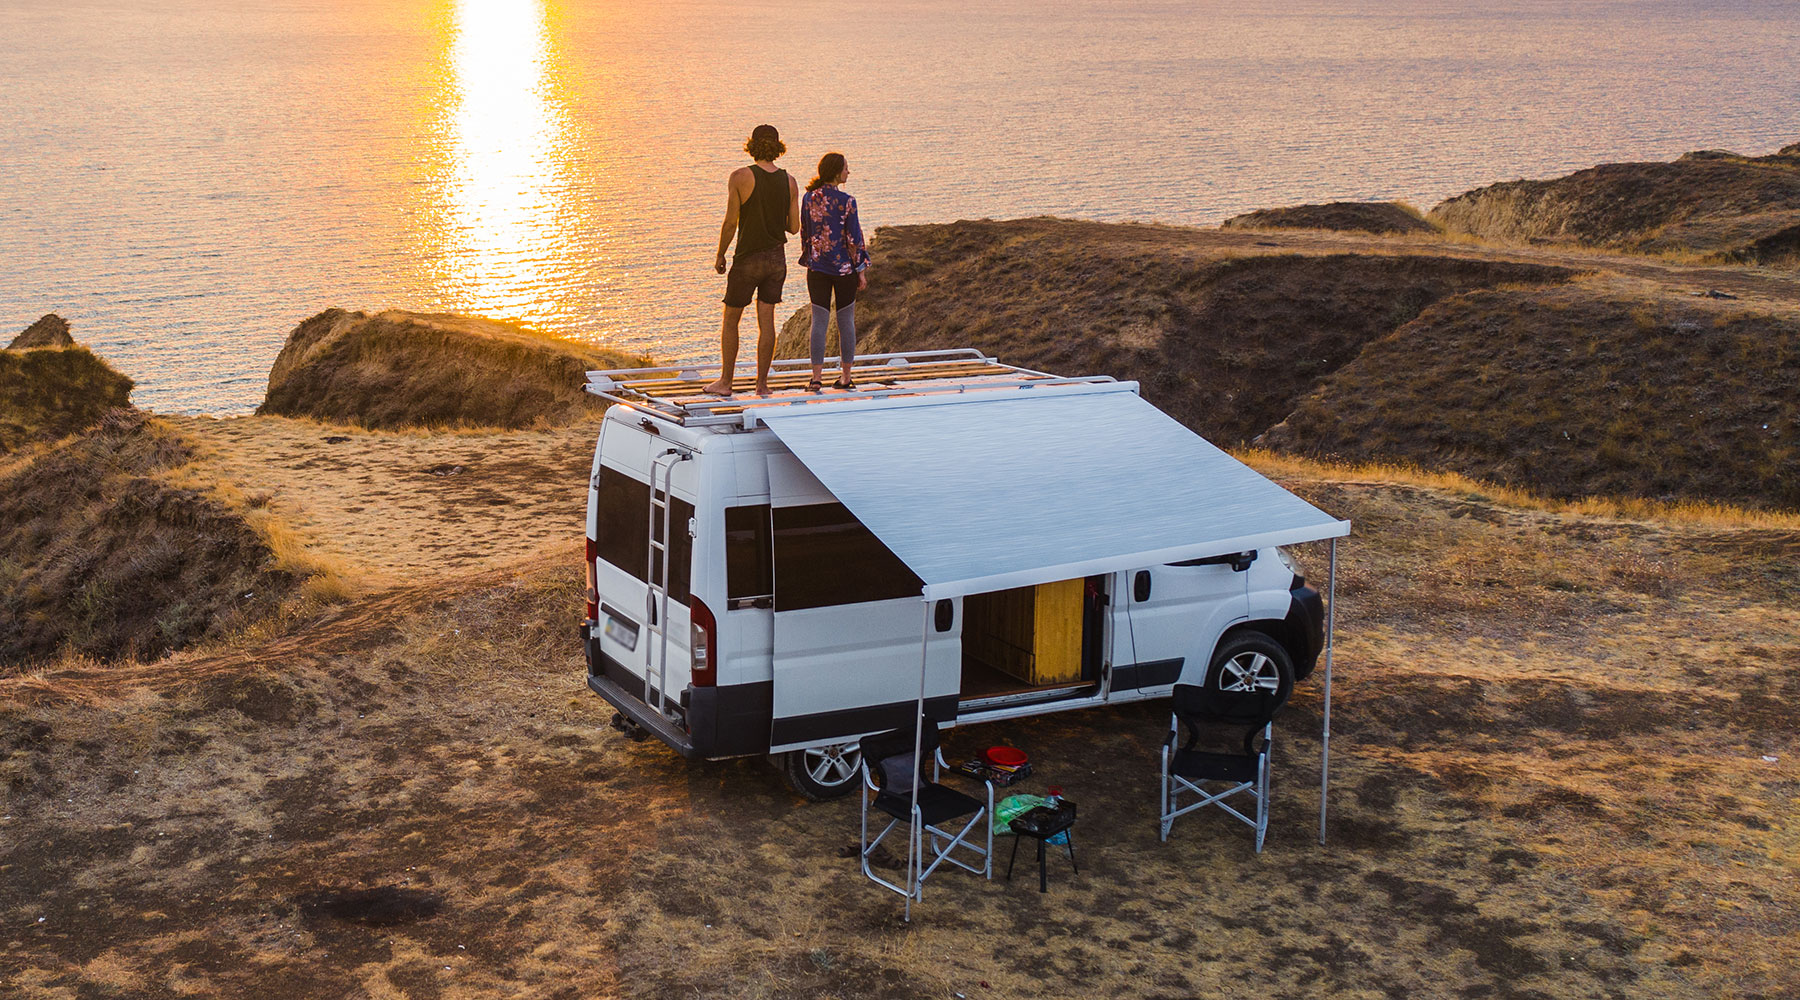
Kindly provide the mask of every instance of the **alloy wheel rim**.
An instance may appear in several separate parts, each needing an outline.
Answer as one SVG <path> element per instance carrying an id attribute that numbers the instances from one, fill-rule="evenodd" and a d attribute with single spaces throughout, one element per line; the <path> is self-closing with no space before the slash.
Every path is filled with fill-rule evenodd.
<path id="1" fill-rule="evenodd" d="M 1273 660 L 1261 652 L 1247 651 L 1231 658 L 1224 663 L 1221 671 L 1219 685 L 1221 690 L 1239 692 L 1267 691 L 1274 692 L 1279 689 L 1280 679 Z"/>
<path id="2" fill-rule="evenodd" d="M 804 751 L 807 772 L 813 781 L 823 786 L 837 786 L 852 780 L 860 766 L 860 749 L 858 744 L 817 748 L 810 748 Z"/>

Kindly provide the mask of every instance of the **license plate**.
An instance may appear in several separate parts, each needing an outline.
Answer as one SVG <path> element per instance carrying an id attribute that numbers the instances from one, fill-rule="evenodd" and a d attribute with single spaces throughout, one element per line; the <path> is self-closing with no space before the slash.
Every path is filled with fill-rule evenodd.
<path id="1" fill-rule="evenodd" d="M 608 617 L 604 626 L 603 632 L 605 636 L 622 645 L 628 650 L 634 650 L 638 639 L 638 629 L 615 618 Z"/>

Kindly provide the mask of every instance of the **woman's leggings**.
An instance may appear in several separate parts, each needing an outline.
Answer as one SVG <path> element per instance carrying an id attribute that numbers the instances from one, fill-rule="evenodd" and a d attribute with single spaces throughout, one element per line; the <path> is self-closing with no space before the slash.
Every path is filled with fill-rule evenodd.
<path id="1" fill-rule="evenodd" d="M 807 284 L 811 308 L 811 361 L 816 366 L 823 366 L 833 296 L 836 296 L 838 329 L 840 334 L 840 353 L 844 366 L 848 367 L 854 362 L 856 343 L 855 318 L 855 301 L 859 276 L 855 273 L 840 276 L 827 274 L 809 269 L 807 273 Z"/>

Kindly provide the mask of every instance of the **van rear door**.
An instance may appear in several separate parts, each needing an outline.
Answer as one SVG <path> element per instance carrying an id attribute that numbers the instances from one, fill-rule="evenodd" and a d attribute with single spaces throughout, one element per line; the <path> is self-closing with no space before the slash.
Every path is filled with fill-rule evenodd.
<path id="1" fill-rule="evenodd" d="M 768 457 L 771 508 L 774 585 L 774 620 L 772 752 L 849 741 L 870 733 L 914 725 L 921 682 L 921 642 L 925 643 L 926 714 L 943 723 L 954 719 L 960 678 L 960 626 L 953 601 L 927 617 L 921 597 L 922 582 L 791 454 L 778 453 Z"/>
<path id="2" fill-rule="evenodd" d="M 657 438 L 623 426 L 609 426 L 594 481 L 596 584 L 601 603 L 600 640 L 603 672 L 630 694 L 672 717 L 690 678 L 688 607 L 692 564 L 692 539 L 689 530 L 697 481 L 695 461 L 685 460 Z M 653 477 L 657 503 L 651 502 Z M 665 504 L 663 490 L 672 485 Z"/>

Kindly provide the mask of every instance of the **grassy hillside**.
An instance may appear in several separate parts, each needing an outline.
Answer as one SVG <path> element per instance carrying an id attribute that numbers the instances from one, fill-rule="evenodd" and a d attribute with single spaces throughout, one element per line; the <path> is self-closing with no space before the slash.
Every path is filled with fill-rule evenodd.
<path id="1" fill-rule="evenodd" d="M 1388 333 L 1447 295 L 1508 284 L 1562 282 L 1574 275 L 1568 268 L 1427 255 L 1311 254 L 1230 255 L 1207 243 L 1191 230 L 1036 219 L 884 228 L 875 242 L 871 286 L 857 301 L 860 352 L 976 346 L 1015 364 L 1062 373 L 1106 373 L 1143 382 L 1146 396 L 1204 435 L 1224 445 L 1248 441 L 1282 419 L 1319 379 L 1356 357 L 1365 344 Z M 778 356 L 806 356 L 809 320 L 804 309 L 781 330 Z"/>
<path id="2" fill-rule="evenodd" d="M 939 873 L 909 926 L 898 901 L 856 870 L 856 802 L 803 804 L 762 760 L 687 763 L 656 742 L 633 743 L 604 726 L 610 709 L 587 691 L 569 624 L 580 609 L 578 547 L 463 580 L 394 591 L 298 621 L 262 642 L 184 653 L 156 665 L 0 678 L 0 982 L 20 997 L 107 996 L 493 996 L 666 998 L 1043 997 L 1047 981 L 1067 996 L 1487 997 L 1544 1000 L 1789 996 L 1800 990 L 1800 898 L 1793 827 L 1800 750 L 1792 720 L 1800 536 L 1792 518 L 1632 519 L 1550 512 L 1363 470 L 1319 470 L 1289 459 L 1278 476 L 1358 529 L 1341 550 L 1330 845 L 1316 845 L 1320 684 L 1305 682 L 1277 722 L 1270 840 L 1258 856 L 1244 827 L 1218 814 L 1183 817 L 1166 843 L 1156 837 L 1154 776 L 1167 705 L 1140 705 L 957 728 L 946 737 L 952 760 L 1001 742 L 1027 749 L 1037 772 L 1024 791 L 1059 782 L 1081 807 L 1079 876 L 1053 856 L 1048 895 L 1024 869 L 1012 882 Z"/>
<path id="3" fill-rule="evenodd" d="M 133 381 L 81 346 L 56 347 L 49 346 L 0 350 L 0 456 L 36 440 L 51 440 L 92 427 L 111 409 L 128 406 Z"/>
<path id="4" fill-rule="evenodd" d="M 1518 180 L 1477 189 L 1447 200 L 1432 209 L 1429 219 L 1451 232 L 1516 242 L 1562 242 L 1643 252 L 1676 252 L 1710 259 L 1800 267 L 1800 143 L 1769 156 L 1749 157 L 1714 151 L 1690 153 L 1673 162 L 1604 164 L 1552 180 Z"/>
<path id="5" fill-rule="evenodd" d="M 1598 493 L 1700 498 L 1800 510 L 1800 319 L 1753 313 L 1721 303 L 1629 297 L 1576 287 L 1484 290 L 1441 302 L 1389 336 L 1367 346 L 1356 360 L 1328 376 L 1263 443 L 1278 449 L 1357 460 L 1400 459 L 1564 496 Z"/>
<path id="6" fill-rule="evenodd" d="M 1633 274 L 1586 271 L 1478 247 L 1401 241 L 1365 244 L 1364 253 L 1331 252 L 1340 242 L 1303 243 L 1306 252 L 1224 243 L 1224 234 L 1045 220 L 884 228 L 875 242 L 870 287 L 858 301 L 862 352 L 974 345 L 1013 363 L 1060 373 L 1104 373 L 1141 382 L 1145 396 L 1209 439 L 1227 446 L 1256 442 L 1282 450 L 1456 471 L 1561 497 L 1600 494 L 1716 501 L 1800 509 L 1799 434 L 1792 387 L 1800 383 L 1800 308 L 1790 301 L 1696 298 L 1693 277 L 1668 265 L 1635 265 Z M 802 310 L 781 331 L 778 354 L 805 354 L 809 321 Z M 1792 297 L 1796 290 L 1772 278 L 1771 289 Z M 1549 258 L 1571 266 L 1581 259 L 1565 253 Z M 1605 258 L 1586 258 L 1595 269 L 1614 266 Z"/>
<path id="7" fill-rule="evenodd" d="M 94 430 L 0 472 L 0 675 L 64 653 L 103 659 L 152 659 L 271 614 L 301 583 L 295 568 L 281 565 L 268 541 L 244 516 L 206 488 L 181 483 L 175 474 L 193 458 L 190 446 L 158 421 L 136 410 L 113 410 Z"/>
<path id="8" fill-rule="evenodd" d="M 521 427 L 562 425 L 599 413 L 601 401 L 583 392 L 585 370 L 642 364 L 641 358 L 601 350 L 496 321 L 391 310 L 373 315 L 332 308 L 299 324 L 275 361 L 260 414 L 307 417 L 377 429 L 408 427 Z"/>
<path id="9" fill-rule="evenodd" d="M 1335 202 L 1327 204 L 1302 205 L 1258 210 L 1227 219 L 1220 225 L 1225 229 L 1312 229 L 1363 232 L 1378 234 L 1432 233 L 1436 231 L 1412 206 L 1397 202 Z"/>

